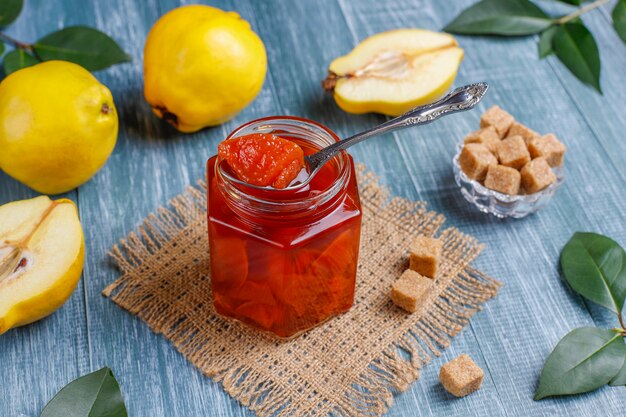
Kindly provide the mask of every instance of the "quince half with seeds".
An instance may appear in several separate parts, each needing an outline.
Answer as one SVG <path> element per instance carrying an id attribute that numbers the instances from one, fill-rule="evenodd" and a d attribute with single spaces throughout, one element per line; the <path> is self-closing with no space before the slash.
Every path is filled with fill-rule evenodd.
<path id="1" fill-rule="evenodd" d="M 63 305 L 73 292 L 81 276 L 84 260 L 84 241 L 83 232 L 76 207 L 72 201 L 65 199 L 53 201 L 44 195 L 33 199 L 13 202 L 0 206 L 0 335 L 12 328 L 31 323 L 49 315 Z"/>
<path id="2" fill-rule="evenodd" d="M 402 114 L 414 107 L 430 103 L 442 96 L 452 85 L 464 55 L 463 49 L 459 47 L 454 37 L 448 34 L 418 29 L 399 29 L 378 34 L 365 39 L 348 54 L 334 60 L 329 67 L 329 74 L 322 84 L 327 91 L 333 91 L 335 100 L 340 108 L 350 113 L 359 113 L 375 112 L 393 116 Z"/>

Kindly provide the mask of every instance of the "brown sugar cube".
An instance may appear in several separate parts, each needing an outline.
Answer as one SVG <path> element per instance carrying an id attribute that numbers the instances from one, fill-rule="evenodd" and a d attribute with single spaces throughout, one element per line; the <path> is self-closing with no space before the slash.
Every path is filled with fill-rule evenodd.
<path id="1" fill-rule="evenodd" d="M 556 177 L 546 159 L 542 157 L 539 157 L 528 162 L 521 171 L 521 179 L 523 187 L 528 194 L 534 193 L 544 189 L 556 181 Z"/>
<path id="2" fill-rule="evenodd" d="M 488 148 L 490 152 L 495 153 L 496 146 L 500 141 L 500 137 L 496 130 L 493 126 L 488 126 L 488 127 L 472 132 L 465 137 L 464 142 L 465 144 L 472 143 L 479 143 L 484 145 Z"/>
<path id="3" fill-rule="evenodd" d="M 433 282 L 432 280 L 426 277 L 422 276 L 416 272 L 411 270 L 406 270 L 396 282 L 392 285 L 391 298 L 394 303 L 399 307 L 411 313 L 416 311 L 422 305 L 428 294 Z"/>
<path id="4" fill-rule="evenodd" d="M 489 109 L 481 116 L 480 123 L 480 127 L 482 128 L 490 126 L 494 127 L 501 138 L 505 137 L 511 125 L 514 121 L 514 117 L 510 114 L 499 107 L 500 106 L 495 105 Z"/>
<path id="5" fill-rule="evenodd" d="M 464 397 L 479 389 L 483 380 L 483 371 L 467 354 L 463 354 L 442 366 L 439 375 L 440 382 L 448 392 L 457 397 Z"/>
<path id="6" fill-rule="evenodd" d="M 494 166 L 490 166 L 484 183 L 485 187 L 505 194 L 514 195 L 518 194 L 520 189 L 521 177 L 520 172 L 513 168 L 501 165 Z"/>
<path id="7" fill-rule="evenodd" d="M 522 137 L 520 136 L 510 136 L 500 142 L 496 148 L 496 152 L 498 159 L 502 165 L 514 168 L 519 170 L 531 159 L 530 154 Z"/>
<path id="8" fill-rule="evenodd" d="M 490 165 L 497 165 L 497 159 L 489 150 L 485 145 L 477 143 L 469 143 L 464 146 L 459 157 L 459 163 L 462 170 L 469 178 L 480 181 L 484 179 Z"/>
<path id="9" fill-rule="evenodd" d="M 534 138 L 529 143 L 528 148 L 532 158 L 544 157 L 552 168 L 553 167 L 562 166 L 564 155 L 566 149 L 564 144 L 558 140 L 554 134 L 548 134 L 546 135 Z"/>
<path id="10" fill-rule="evenodd" d="M 513 122 L 508 132 L 507 136 L 521 136 L 527 145 L 529 144 L 530 140 L 536 137 L 541 136 L 537 132 L 518 122 Z"/>
<path id="11" fill-rule="evenodd" d="M 435 278 L 439 264 L 442 250 L 443 242 L 439 239 L 432 238 L 424 236 L 417 236 L 413 242 L 410 249 L 410 269 L 420 274 L 430 278 Z"/>

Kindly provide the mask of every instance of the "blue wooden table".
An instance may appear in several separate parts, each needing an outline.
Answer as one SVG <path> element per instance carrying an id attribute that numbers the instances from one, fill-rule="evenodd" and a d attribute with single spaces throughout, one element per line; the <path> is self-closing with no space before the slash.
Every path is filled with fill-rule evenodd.
<path id="1" fill-rule="evenodd" d="M 557 268 L 559 252 L 574 231 L 585 230 L 607 234 L 626 246 L 626 90 L 624 79 L 626 48 L 611 29 L 608 11 L 602 10 L 584 16 L 601 46 L 604 97 L 581 85 L 555 59 L 537 60 L 536 38 L 506 39 L 458 37 L 466 53 L 456 84 L 488 80 L 492 88 L 478 111 L 460 114 L 417 130 L 409 130 L 361 144 L 351 151 L 356 159 L 378 173 L 395 194 L 428 202 L 430 207 L 447 215 L 449 224 L 476 236 L 488 246 L 475 265 L 506 283 L 497 299 L 489 302 L 441 358 L 437 358 L 423 371 L 421 379 L 398 398 L 389 416 L 603 416 L 626 415 L 626 389 L 609 387 L 581 396 L 533 402 L 532 397 L 543 362 L 558 340 L 574 327 L 589 325 L 612 326 L 614 318 L 573 294 L 561 280 Z M 225 125 L 183 136 L 154 117 L 142 96 L 142 51 L 147 32 L 159 16 L 180 4 L 179 0 L 27 1 L 23 14 L 7 33 L 29 42 L 63 25 L 90 24 L 110 34 L 133 56 L 133 61 L 96 74 L 112 90 L 121 117 L 118 145 L 106 166 L 87 184 L 66 196 L 77 202 L 86 234 L 87 260 L 82 281 L 68 303 L 50 318 L 0 336 L 0 417 L 37 416 L 46 402 L 69 380 L 108 365 L 119 378 L 131 416 L 242 416 L 251 414 L 223 392 L 220 386 L 200 374 L 161 337 L 152 333 L 146 325 L 99 294 L 118 274 L 105 254 L 112 244 L 135 228 L 142 218 L 204 174 L 205 162 L 228 132 L 245 121 L 262 116 L 285 114 L 312 117 L 344 136 L 385 120 L 381 115 L 346 115 L 320 87 L 330 60 L 349 51 L 362 38 L 381 31 L 401 27 L 441 28 L 473 0 L 446 2 L 423 0 L 210 1 L 212 5 L 239 12 L 262 38 L 268 50 L 269 70 L 262 93 L 251 106 Z M 555 133 L 567 143 L 566 182 L 549 206 L 526 219 L 501 221 L 478 212 L 464 201 L 453 181 L 451 162 L 457 141 L 477 126 L 479 113 L 496 102 L 537 131 Z M 486 371 L 482 390 L 464 399 L 451 399 L 437 382 L 441 364 L 465 351 Z M 36 196 L 34 192 L 0 173 L 0 204 Z M 560 6 L 542 1 L 542 6 L 558 10 Z"/>

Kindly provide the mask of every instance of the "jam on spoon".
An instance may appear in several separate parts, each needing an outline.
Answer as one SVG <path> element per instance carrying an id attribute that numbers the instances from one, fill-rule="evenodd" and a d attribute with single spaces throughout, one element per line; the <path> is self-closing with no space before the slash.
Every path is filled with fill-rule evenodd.
<path id="1" fill-rule="evenodd" d="M 305 166 L 304 159 L 304 153 L 301 147 L 291 141 L 272 134 L 256 133 L 229 139 L 219 144 L 218 149 L 219 156 L 226 161 L 232 170 L 236 173 L 240 180 L 252 185 L 265 187 L 270 186 L 277 189 L 282 189 L 290 185 Z"/>

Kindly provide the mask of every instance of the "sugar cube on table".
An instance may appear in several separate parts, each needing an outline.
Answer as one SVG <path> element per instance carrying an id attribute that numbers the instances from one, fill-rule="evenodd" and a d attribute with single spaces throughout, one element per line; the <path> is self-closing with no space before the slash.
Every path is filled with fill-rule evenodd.
<path id="1" fill-rule="evenodd" d="M 489 109 L 481 116 L 480 123 L 480 127 L 483 128 L 490 126 L 494 127 L 501 138 L 505 137 L 509 129 L 514 121 L 514 117 L 510 114 L 495 104 L 494 106 Z"/>
<path id="2" fill-rule="evenodd" d="M 440 381 L 446 390 L 457 397 L 464 397 L 479 389 L 483 380 L 483 371 L 467 354 L 463 354 L 442 366 L 439 376 Z"/>
<path id="3" fill-rule="evenodd" d="M 410 269 L 420 274 L 430 278 L 435 278 L 439 266 L 443 243 L 440 239 L 432 238 L 425 236 L 417 236 L 410 247 Z"/>
<path id="4" fill-rule="evenodd" d="M 496 146 L 501 140 L 499 135 L 496 130 L 493 126 L 489 126 L 473 132 L 472 132 L 464 138 L 464 144 L 473 143 L 479 143 L 484 145 L 488 148 L 490 152 L 495 153 Z"/>
<path id="5" fill-rule="evenodd" d="M 566 149 L 564 144 L 558 140 L 554 134 L 547 134 L 547 135 L 536 137 L 529 142 L 528 148 L 532 158 L 544 157 L 552 168 L 553 167 L 562 166 L 564 154 Z"/>
<path id="6" fill-rule="evenodd" d="M 544 189 L 556 181 L 556 176 L 545 158 L 539 157 L 528 162 L 521 170 L 521 180 L 522 186 L 527 193 L 530 194 L 537 192 Z"/>
<path id="7" fill-rule="evenodd" d="M 490 166 L 484 183 L 485 187 L 505 194 L 514 195 L 518 194 L 520 189 L 521 177 L 520 172 L 513 168 L 502 165 L 493 165 L 495 166 Z"/>
<path id="8" fill-rule="evenodd" d="M 518 122 L 513 122 L 508 132 L 507 136 L 521 136 L 527 145 L 528 145 L 531 139 L 541 136 L 537 132 Z"/>
<path id="9" fill-rule="evenodd" d="M 518 170 L 520 169 L 531 159 L 529 151 L 522 137 L 520 136 L 510 136 L 498 143 L 496 149 L 496 153 L 499 161 L 502 165 L 514 168 Z"/>
<path id="10" fill-rule="evenodd" d="M 392 285 L 391 298 L 395 305 L 407 311 L 412 313 L 418 310 L 427 297 L 433 282 L 434 281 L 417 273 L 409 269 L 405 271 L 397 281 Z"/>
<path id="11" fill-rule="evenodd" d="M 459 157 L 459 163 L 462 170 L 469 178 L 476 180 L 481 181 L 485 178 L 489 165 L 497 165 L 497 159 L 489 150 L 485 145 L 478 143 L 469 143 L 464 146 Z"/>

